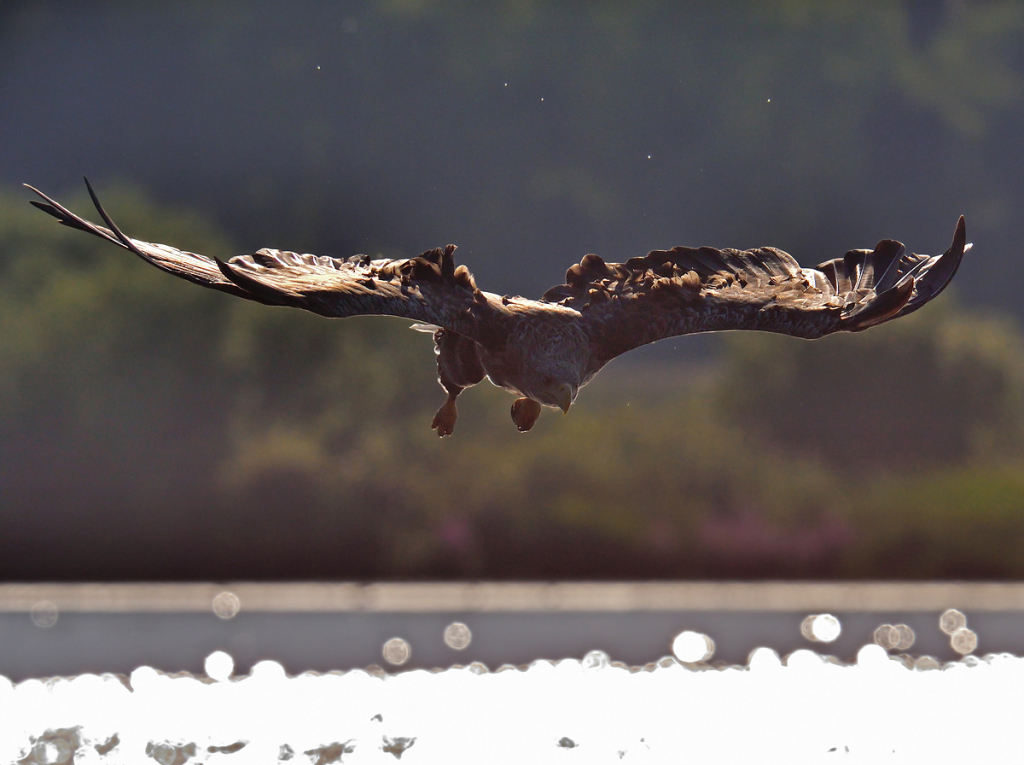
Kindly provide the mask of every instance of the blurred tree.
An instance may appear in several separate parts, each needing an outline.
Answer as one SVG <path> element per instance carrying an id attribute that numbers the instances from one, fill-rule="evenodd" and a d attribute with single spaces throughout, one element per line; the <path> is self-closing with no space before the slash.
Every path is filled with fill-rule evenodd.
<path id="1" fill-rule="evenodd" d="M 860 532 L 856 541 L 846 552 L 843 568 L 852 577 L 861 572 L 884 571 L 890 578 L 977 579 L 1021 578 L 1024 574 L 1024 476 L 1018 455 L 1013 462 L 993 465 L 980 464 L 936 470 L 914 476 L 892 477 L 849 499 L 849 516 Z"/>
<path id="2" fill-rule="evenodd" d="M 1014 324 L 1003 318 L 964 313 L 949 298 L 900 320 L 856 335 L 837 335 L 812 343 L 759 334 L 734 334 L 728 337 L 725 373 L 718 404 L 731 422 L 791 452 L 821 458 L 832 467 L 847 472 L 922 470 L 972 459 L 1019 455 L 1022 443 L 1022 393 L 1024 389 L 1024 339 Z"/>
<path id="3" fill-rule="evenodd" d="M 79 555 L 95 559 L 99 572 L 113 572 L 146 559 L 153 539 L 171 533 L 203 498 L 205 467 L 223 447 L 221 409 L 224 381 L 209 378 L 221 349 L 205 330 L 228 304 L 214 295 L 168 283 L 159 273 L 94 240 L 55 225 L 26 204 L 24 192 L 0 195 L 0 491 L 4 529 L 0 537 L 2 576 L 73 577 Z M 109 194 L 109 201 L 132 230 L 156 239 L 169 238 L 226 255 L 226 242 L 209 224 L 191 213 L 158 212 L 136 194 L 126 189 Z"/>
<path id="4" fill-rule="evenodd" d="M 539 578 L 1019 575 L 1015 540 L 1024 537 L 1024 490 L 1013 477 L 1021 459 L 1023 353 L 1019 331 L 1006 320 L 963 313 L 948 299 L 883 328 L 813 343 L 764 335 L 733 335 L 719 367 L 698 375 L 683 367 L 615 366 L 588 387 L 566 419 L 548 412 L 529 435 L 517 434 L 508 416 L 509 396 L 483 385 L 459 399 L 463 412 L 455 438 L 439 440 L 427 426 L 440 399 L 429 338 L 398 320 L 367 318 L 338 322 L 248 303 L 177 281 L 102 243 L 56 226 L 24 203 L 23 195 L 0 195 L 0 577 L 8 579 L 447 577 Z M 212 224 L 190 213 L 157 209 L 136 191 L 125 189 L 109 196 L 109 207 L 133 234 L 227 257 L 234 253 Z"/>

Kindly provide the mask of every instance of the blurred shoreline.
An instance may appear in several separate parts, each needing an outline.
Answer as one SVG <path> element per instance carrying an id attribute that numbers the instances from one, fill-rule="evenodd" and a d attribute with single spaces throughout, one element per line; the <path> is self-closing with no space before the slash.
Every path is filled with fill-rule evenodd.
<path id="1" fill-rule="evenodd" d="M 209 612 L 217 595 L 232 592 L 240 602 L 239 612 L 334 612 L 357 611 L 389 613 L 472 612 L 501 611 L 505 612 L 768 611 L 935 611 L 954 607 L 974 611 L 1024 612 L 1024 582 L 902 581 L 808 582 L 776 581 L 540 582 L 371 582 L 93 583 L 0 583 L 0 612 L 28 612 L 41 601 L 52 603 L 62 612 L 120 613 L 125 612 Z"/>

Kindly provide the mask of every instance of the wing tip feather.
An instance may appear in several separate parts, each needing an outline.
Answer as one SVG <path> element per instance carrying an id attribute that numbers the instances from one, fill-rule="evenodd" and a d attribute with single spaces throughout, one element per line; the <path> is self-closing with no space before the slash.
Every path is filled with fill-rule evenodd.
<path id="1" fill-rule="evenodd" d="M 913 258 L 921 258 L 902 277 L 896 284 L 872 295 L 854 306 L 852 310 L 842 317 L 840 328 L 847 331 L 857 332 L 914 312 L 938 296 L 953 279 L 965 253 L 972 248 L 966 241 L 966 229 L 965 218 L 962 214 L 958 220 L 950 247 L 941 255 L 932 257 L 920 256 L 909 256 Z M 898 266 L 894 261 L 892 268 Z"/>

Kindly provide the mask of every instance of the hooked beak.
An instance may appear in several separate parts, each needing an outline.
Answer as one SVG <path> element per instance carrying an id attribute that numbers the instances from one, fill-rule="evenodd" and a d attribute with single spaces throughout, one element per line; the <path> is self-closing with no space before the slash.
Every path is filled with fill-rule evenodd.
<path id="1" fill-rule="evenodd" d="M 571 384 L 566 383 L 559 386 L 553 394 L 557 405 L 563 412 L 566 415 L 570 407 L 573 402 L 574 394 Z"/>

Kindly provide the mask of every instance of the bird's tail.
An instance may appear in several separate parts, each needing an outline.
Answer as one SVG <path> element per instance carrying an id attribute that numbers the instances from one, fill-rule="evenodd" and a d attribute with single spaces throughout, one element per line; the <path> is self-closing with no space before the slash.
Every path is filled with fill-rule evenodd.
<path id="1" fill-rule="evenodd" d="M 932 256 L 907 253 L 903 244 L 892 240 L 882 240 L 873 251 L 853 249 L 843 257 L 820 264 L 817 269 L 823 272 L 838 295 L 846 300 L 840 324 L 840 331 L 860 331 L 915 311 L 938 295 L 949 283 L 955 274 L 964 255 L 972 246 L 966 242 L 965 220 L 960 216 L 950 248 L 942 255 Z"/>

